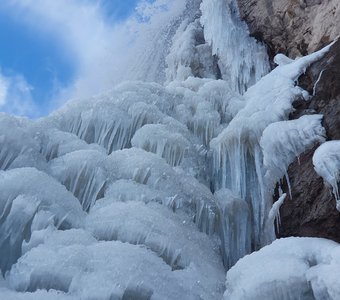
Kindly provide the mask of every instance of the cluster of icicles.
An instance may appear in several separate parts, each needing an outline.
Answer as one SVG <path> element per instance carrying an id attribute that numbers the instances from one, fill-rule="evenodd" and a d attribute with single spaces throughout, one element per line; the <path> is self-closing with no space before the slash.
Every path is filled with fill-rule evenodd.
<path id="1" fill-rule="evenodd" d="M 0 179 L 0 267 L 4 277 L 0 279 L 0 294 L 6 295 L 6 299 L 143 299 L 220 299 L 225 291 L 225 271 L 243 256 L 274 240 L 274 221 L 285 194 L 272 206 L 272 195 L 275 185 L 286 173 L 287 167 L 301 152 L 325 140 L 325 132 L 321 125 L 322 115 L 305 116 L 293 121 L 287 121 L 294 100 L 300 97 L 308 98 L 306 92 L 295 85 L 297 79 L 309 65 L 324 55 L 329 47 L 309 56 L 293 61 L 278 58 L 280 65 L 272 72 L 260 79 L 268 70 L 265 49 L 248 36 L 245 25 L 239 21 L 234 1 L 208 1 L 187 1 L 190 13 L 182 15 L 167 57 L 167 83 L 127 82 L 100 96 L 70 102 L 46 118 L 34 121 L 0 114 Z M 219 5 L 230 9 L 218 10 Z"/>

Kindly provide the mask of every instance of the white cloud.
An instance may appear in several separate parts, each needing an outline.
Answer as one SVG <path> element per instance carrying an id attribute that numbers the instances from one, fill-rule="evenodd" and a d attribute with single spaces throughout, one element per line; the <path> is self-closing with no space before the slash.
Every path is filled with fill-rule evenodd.
<path id="1" fill-rule="evenodd" d="M 120 33 L 114 25 L 107 22 L 99 0 L 29 0 L 8 0 L 6 9 L 19 20 L 32 28 L 39 33 L 47 34 L 60 40 L 65 50 L 74 60 L 77 76 L 75 82 L 71 87 L 62 93 L 62 97 L 80 97 L 99 92 L 105 89 L 112 87 L 114 80 L 115 65 L 120 63 L 120 58 L 114 55 L 116 42 L 119 43 L 119 39 Z"/>
<path id="2" fill-rule="evenodd" d="M 10 76 L 5 76 L 0 73 L 0 111 L 15 115 L 34 117 L 38 116 L 39 112 L 32 98 L 31 92 L 33 88 L 29 85 L 23 76 L 17 74 Z"/>
<path id="3" fill-rule="evenodd" d="M 4 105 L 6 102 L 8 86 L 8 80 L 0 74 L 0 107 Z"/>
<path id="4" fill-rule="evenodd" d="M 59 90 L 56 97 L 58 101 L 54 106 L 60 106 L 60 99 L 64 101 L 69 99 L 92 95 L 103 91 L 112 88 L 114 84 L 127 79 L 142 79 L 153 80 L 160 77 L 156 72 L 164 57 L 164 53 L 158 49 L 168 42 L 168 36 L 161 37 L 159 28 L 168 24 L 168 19 L 174 14 L 163 9 L 167 3 L 176 4 L 177 15 L 181 12 L 186 1 L 155 0 L 152 6 L 149 0 L 140 0 L 138 14 L 146 13 L 147 22 L 141 23 L 142 17 L 131 18 L 119 24 L 110 23 L 104 12 L 101 0 L 8 0 L 2 4 L 2 9 L 6 9 L 9 13 L 39 34 L 47 34 L 60 41 L 65 51 L 73 58 L 76 69 L 76 79 L 67 89 Z M 157 15 L 157 19 L 153 17 L 156 12 L 163 12 Z M 147 66 L 147 68 L 140 68 L 140 65 Z"/>

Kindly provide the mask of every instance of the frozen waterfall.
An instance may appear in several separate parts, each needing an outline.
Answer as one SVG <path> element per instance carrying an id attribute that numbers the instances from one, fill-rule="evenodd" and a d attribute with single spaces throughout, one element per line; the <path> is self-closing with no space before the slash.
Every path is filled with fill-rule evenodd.
<path id="1" fill-rule="evenodd" d="M 288 165 L 304 151 L 326 140 L 321 115 L 304 116 L 297 120 L 287 121 L 294 100 L 302 98 L 308 101 L 309 94 L 297 86 L 297 79 L 311 64 L 319 59 L 329 50 L 330 46 L 308 56 L 293 61 L 279 54 L 275 61 L 279 64 L 271 73 L 265 47 L 250 36 L 246 24 L 240 20 L 236 0 L 157 0 L 151 3 L 145 2 L 135 19 L 129 22 L 133 32 L 129 63 L 121 76 L 128 80 L 97 96 L 70 101 L 49 116 L 34 121 L 0 114 L 0 299 L 222 299 L 224 294 L 225 299 L 265 299 L 269 292 L 266 278 L 255 278 L 257 269 L 263 267 L 256 259 L 266 254 L 267 249 L 239 261 L 243 257 L 275 240 L 274 222 L 285 195 L 273 204 L 273 193 L 276 186 L 287 173 Z M 288 271 L 277 277 L 287 282 L 287 286 L 301 288 L 301 296 L 311 296 L 310 284 L 320 300 L 331 284 L 322 283 L 324 272 L 335 267 L 336 255 L 327 266 L 327 257 L 318 253 L 313 241 L 301 240 L 297 244 L 312 255 L 298 252 L 295 278 Z M 338 200 L 339 194 L 333 183 L 339 178 L 321 159 L 315 157 L 315 165 L 321 175 L 331 184 Z M 276 242 L 272 247 L 278 250 L 277 258 L 272 253 L 270 263 L 280 260 L 285 242 Z M 332 256 L 335 244 L 322 241 L 320 245 Z M 319 275 L 316 266 L 307 271 L 306 265 L 315 262 L 323 269 Z M 276 299 L 290 299 L 282 289 Z M 225 271 L 237 263 L 228 274 L 225 284 Z M 255 293 L 257 283 L 265 288 Z"/>

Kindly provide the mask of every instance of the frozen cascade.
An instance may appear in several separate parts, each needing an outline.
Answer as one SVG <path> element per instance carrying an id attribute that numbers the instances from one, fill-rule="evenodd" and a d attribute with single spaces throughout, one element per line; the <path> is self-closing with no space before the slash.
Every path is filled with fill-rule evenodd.
<path id="1" fill-rule="evenodd" d="M 240 21 L 235 0 L 157 0 L 142 2 L 138 11 L 139 26 L 129 56 L 131 60 L 122 77 L 133 81 L 123 82 L 92 98 L 72 100 L 47 117 L 33 121 L 0 113 L 0 298 L 9 299 L 210 299 L 220 299 L 225 295 L 234 299 L 253 298 L 238 288 L 239 276 L 253 256 L 246 256 L 244 264 L 240 258 L 274 240 L 274 221 L 285 198 L 285 193 L 273 204 L 273 188 L 282 178 L 293 159 L 307 149 L 325 141 L 325 132 L 321 125 L 322 115 L 304 116 L 297 120 L 287 121 L 294 100 L 301 96 L 308 101 L 308 94 L 296 85 L 296 81 L 308 66 L 326 53 L 330 47 L 296 61 L 279 54 L 275 60 L 279 66 L 267 75 L 269 64 L 264 46 L 249 37 L 246 25 Z M 332 245 L 321 241 L 321 245 L 333 258 L 329 266 L 325 257 L 319 257 L 314 245 L 303 247 L 304 252 L 312 251 L 311 257 L 300 253 L 297 285 L 305 295 L 310 295 L 308 288 L 312 285 L 314 295 L 323 296 L 325 291 L 336 293 L 324 279 L 327 271 L 336 267 L 337 255 L 328 251 Z M 323 271 L 306 272 L 306 260 L 311 266 L 316 259 Z M 328 151 L 322 151 L 315 167 L 327 164 Z M 326 166 L 327 174 L 319 172 L 327 180 L 338 175 Z M 265 289 L 252 297 L 267 295 Z M 225 285 L 225 268 L 230 269 Z M 246 271 L 245 279 L 253 273 Z M 127 25 L 133 28 L 133 19 Z"/>
<path id="2" fill-rule="evenodd" d="M 265 176 L 268 167 L 264 163 L 263 153 L 260 142 L 265 130 L 269 131 L 262 142 L 262 146 L 269 145 L 270 150 L 266 150 L 266 162 L 277 155 L 283 159 L 279 166 L 281 177 L 274 178 L 278 180 L 285 174 L 285 170 L 292 161 L 293 155 L 298 155 L 318 142 L 323 141 L 324 132 L 320 125 L 321 120 L 319 116 L 304 117 L 300 120 L 290 122 L 285 125 L 275 125 L 276 122 L 287 120 L 289 115 L 293 110 L 292 104 L 296 99 L 301 98 L 308 100 L 308 93 L 296 85 L 296 81 L 309 65 L 327 53 L 331 45 L 315 53 L 292 61 L 280 65 L 270 73 L 262 78 L 257 84 L 248 89 L 244 96 L 246 104 L 231 121 L 228 126 L 216 138 L 211 141 L 210 146 L 213 150 L 213 181 L 215 189 L 228 188 L 238 197 L 247 201 L 251 211 L 252 229 L 252 250 L 258 249 L 272 240 L 273 232 L 268 237 L 267 219 L 272 203 L 273 188 L 276 182 L 273 182 L 271 176 Z M 278 155 L 273 147 L 278 142 L 270 131 L 275 132 L 268 128 L 271 124 L 283 130 L 284 140 L 285 148 L 279 150 Z M 269 167 L 269 171 L 275 171 L 275 160 Z M 298 136 L 303 137 L 303 142 L 299 142 Z M 293 130 L 294 133 L 289 134 L 289 130 Z M 312 121 L 310 125 L 305 124 Z"/>
<path id="3" fill-rule="evenodd" d="M 231 191 L 227 189 L 221 189 L 215 193 L 216 199 L 217 199 L 220 213 L 220 233 L 222 246 L 221 247 L 224 263 L 228 269 L 232 267 L 239 259 L 247 254 L 251 252 L 251 234 L 250 211 L 248 205 L 245 200 L 235 197 Z"/>
<path id="4" fill-rule="evenodd" d="M 231 87 L 236 91 L 243 93 L 269 71 L 269 64 L 267 58 L 267 53 L 265 47 L 249 36 L 247 24 L 240 20 L 238 9 L 238 5 L 236 0 L 203 0 L 201 5 L 202 15 L 201 22 L 204 28 L 204 36 L 206 40 L 212 47 L 213 54 L 218 57 L 218 65 L 220 69 L 222 78 L 231 83 Z"/>

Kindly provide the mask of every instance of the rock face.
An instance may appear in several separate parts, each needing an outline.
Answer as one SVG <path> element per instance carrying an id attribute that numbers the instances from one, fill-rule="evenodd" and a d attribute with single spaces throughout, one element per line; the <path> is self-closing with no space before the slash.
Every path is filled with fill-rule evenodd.
<path id="1" fill-rule="evenodd" d="M 244 20 L 248 23 L 251 35 L 266 43 L 269 49 L 271 55 L 280 52 L 292 58 L 313 52 L 340 34 L 340 1 L 336 0 L 238 0 L 241 16 Z"/>
<path id="2" fill-rule="evenodd" d="M 240 9 L 241 17 L 248 23 L 251 34 L 266 44 L 271 57 L 280 52 L 294 58 L 294 57 L 311 53 L 335 38 L 340 34 L 340 1 L 336 0 L 238 0 Z M 301 155 L 289 168 L 288 173 L 292 190 L 292 199 L 288 197 L 281 209 L 281 225 L 278 231 L 278 237 L 297 236 L 326 237 L 340 242 L 340 214 L 335 207 L 335 200 L 329 188 L 324 185 L 323 180 L 314 171 L 312 159 L 315 148 Z M 292 120 L 302 115 L 318 113 L 324 115 L 324 127 L 326 128 L 328 140 L 340 140 L 340 41 L 334 45 L 329 53 L 321 60 L 311 66 L 299 80 L 299 85 L 308 91 L 313 96 L 309 102 L 302 100 L 293 104 L 296 110 L 291 116 Z M 283 189 L 288 192 L 286 182 Z"/>

